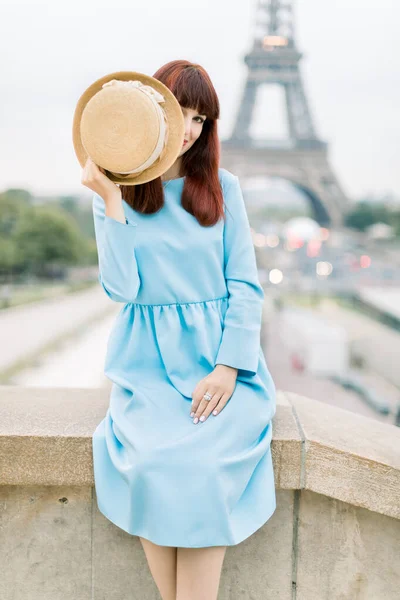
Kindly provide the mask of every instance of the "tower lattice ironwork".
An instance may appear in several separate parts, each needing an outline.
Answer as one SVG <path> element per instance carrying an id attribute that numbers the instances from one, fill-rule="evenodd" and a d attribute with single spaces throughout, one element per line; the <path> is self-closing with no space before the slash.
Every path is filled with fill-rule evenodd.
<path id="1" fill-rule="evenodd" d="M 296 47 L 293 8 L 292 0 L 258 0 L 255 33 L 251 51 L 245 55 L 244 61 L 247 66 L 247 76 L 232 133 L 230 138 L 222 142 L 222 165 L 243 177 L 263 176 L 282 177 L 292 182 L 305 193 L 311 203 L 315 219 L 321 224 L 341 226 L 346 211 L 347 199 L 329 164 L 327 143 L 318 138 L 310 111 L 299 66 L 302 55 Z M 264 85 L 277 85 L 283 87 L 285 103 L 284 110 L 287 120 L 288 139 L 276 141 L 269 139 L 255 139 L 250 135 L 259 91 Z"/>

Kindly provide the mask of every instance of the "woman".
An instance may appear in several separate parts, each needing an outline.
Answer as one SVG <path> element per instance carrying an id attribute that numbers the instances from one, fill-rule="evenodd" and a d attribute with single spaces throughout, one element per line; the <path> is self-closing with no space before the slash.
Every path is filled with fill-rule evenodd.
<path id="1" fill-rule="evenodd" d="M 89 158 L 84 168 L 81 182 L 95 192 L 93 203 L 95 230 L 99 257 L 100 283 L 113 300 L 124 303 L 108 342 L 105 373 L 113 383 L 108 412 L 93 434 L 93 455 L 97 500 L 100 511 L 117 526 L 140 538 L 152 574 L 163 600 L 216 600 L 226 546 L 241 542 L 264 524 L 276 508 L 271 448 L 272 418 L 275 413 L 275 388 L 260 346 L 260 329 L 264 294 L 259 282 L 251 233 L 238 178 L 219 166 L 219 142 L 217 132 L 219 101 L 206 70 L 185 60 L 169 62 L 153 75 L 174 93 L 182 109 L 185 125 L 185 139 L 180 154 L 164 176 L 144 184 L 117 187 Z"/>

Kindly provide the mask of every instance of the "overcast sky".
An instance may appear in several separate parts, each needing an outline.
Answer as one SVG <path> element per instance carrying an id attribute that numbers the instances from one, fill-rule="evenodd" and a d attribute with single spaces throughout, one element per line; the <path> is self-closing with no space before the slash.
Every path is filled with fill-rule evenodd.
<path id="1" fill-rule="evenodd" d="M 163 64 L 174 59 L 187 59 L 202 64 L 210 74 L 221 102 L 220 135 L 222 139 L 230 134 L 247 72 L 242 57 L 250 49 L 254 30 L 256 0 L 147 0 L 143 2 L 116 0 L 46 0 L 40 1 L 0 0 L 0 45 L 1 67 L 0 92 L 0 191 L 9 187 L 23 187 L 37 194 L 91 193 L 80 183 L 81 169 L 72 147 L 72 118 L 78 98 L 89 85 L 102 76 L 118 70 L 134 70 L 152 75 Z M 389 191 L 400 194 L 399 154 L 400 144 L 400 53 L 399 48 L 400 0 L 296 0 L 296 40 L 304 56 L 301 66 L 311 110 L 319 136 L 330 144 L 331 163 L 345 190 L 351 197 Z M 265 113 L 258 109 L 254 129 L 278 133 L 283 131 L 278 91 L 273 89 Z"/>

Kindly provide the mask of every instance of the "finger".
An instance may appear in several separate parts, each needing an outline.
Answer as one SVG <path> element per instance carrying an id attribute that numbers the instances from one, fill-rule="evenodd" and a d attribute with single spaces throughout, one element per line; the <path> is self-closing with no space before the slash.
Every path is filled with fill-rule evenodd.
<path id="1" fill-rule="evenodd" d="M 192 413 L 195 413 L 199 406 L 201 401 L 202 401 L 204 395 L 207 391 L 211 394 L 213 394 L 212 388 L 210 388 L 206 382 L 199 382 L 194 391 L 192 395 L 191 416 L 193 416 Z"/>
<path id="2" fill-rule="evenodd" d="M 221 398 L 218 403 L 215 407 L 213 411 L 212 411 L 214 416 L 215 416 L 221 412 L 228 402 L 231 397 L 231 394 L 227 393 L 225 393 Z"/>
<path id="3" fill-rule="evenodd" d="M 208 393 L 213 397 L 209 400 L 202 399 L 195 412 L 194 416 L 194 420 L 197 419 L 195 418 L 200 419 L 206 408 L 211 404 L 215 407 L 218 401 L 218 398 L 221 392 L 218 392 L 216 389 L 214 392 L 210 391 Z"/>
<path id="4" fill-rule="evenodd" d="M 203 394 L 199 395 L 196 389 L 195 390 L 192 395 L 192 399 L 190 411 L 190 416 L 193 417 L 195 412 L 197 409 L 200 403 L 202 395 Z"/>
<path id="5" fill-rule="evenodd" d="M 217 392 L 214 396 L 213 399 L 208 402 L 202 414 L 200 415 L 199 420 L 202 422 L 206 421 L 208 417 L 218 404 L 223 395 L 221 391 L 219 394 Z"/>
<path id="6" fill-rule="evenodd" d="M 204 411 L 210 403 L 213 403 L 213 406 L 216 406 L 217 402 L 212 400 L 208 401 L 202 400 L 200 404 L 195 412 L 193 419 L 193 422 L 196 424 L 200 419 L 203 414 Z M 204 418 L 203 421 L 205 420 Z"/>

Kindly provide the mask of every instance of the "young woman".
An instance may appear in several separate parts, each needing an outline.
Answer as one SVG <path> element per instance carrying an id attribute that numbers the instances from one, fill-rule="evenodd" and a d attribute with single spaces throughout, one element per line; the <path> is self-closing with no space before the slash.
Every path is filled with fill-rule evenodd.
<path id="1" fill-rule="evenodd" d="M 108 411 L 93 435 L 93 455 L 97 501 L 100 511 L 117 526 L 140 538 L 153 577 L 163 600 L 216 600 L 226 547 L 243 541 L 270 519 L 276 507 L 271 447 L 272 421 L 276 409 L 275 388 L 259 343 L 264 292 L 259 282 L 252 237 L 238 178 L 219 166 L 219 99 L 206 71 L 200 66 L 181 60 L 167 63 L 153 75 L 171 90 L 181 106 L 185 124 L 184 142 L 179 157 L 163 177 L 141 185 L 117 186 L 89 158 L 83 170 L 82 182 L 95 192 L 93 206 L 101 285 L 113 300 L 124 303 L 113 328 L 108 345 L 105 372 L 113 383 Z"/>

